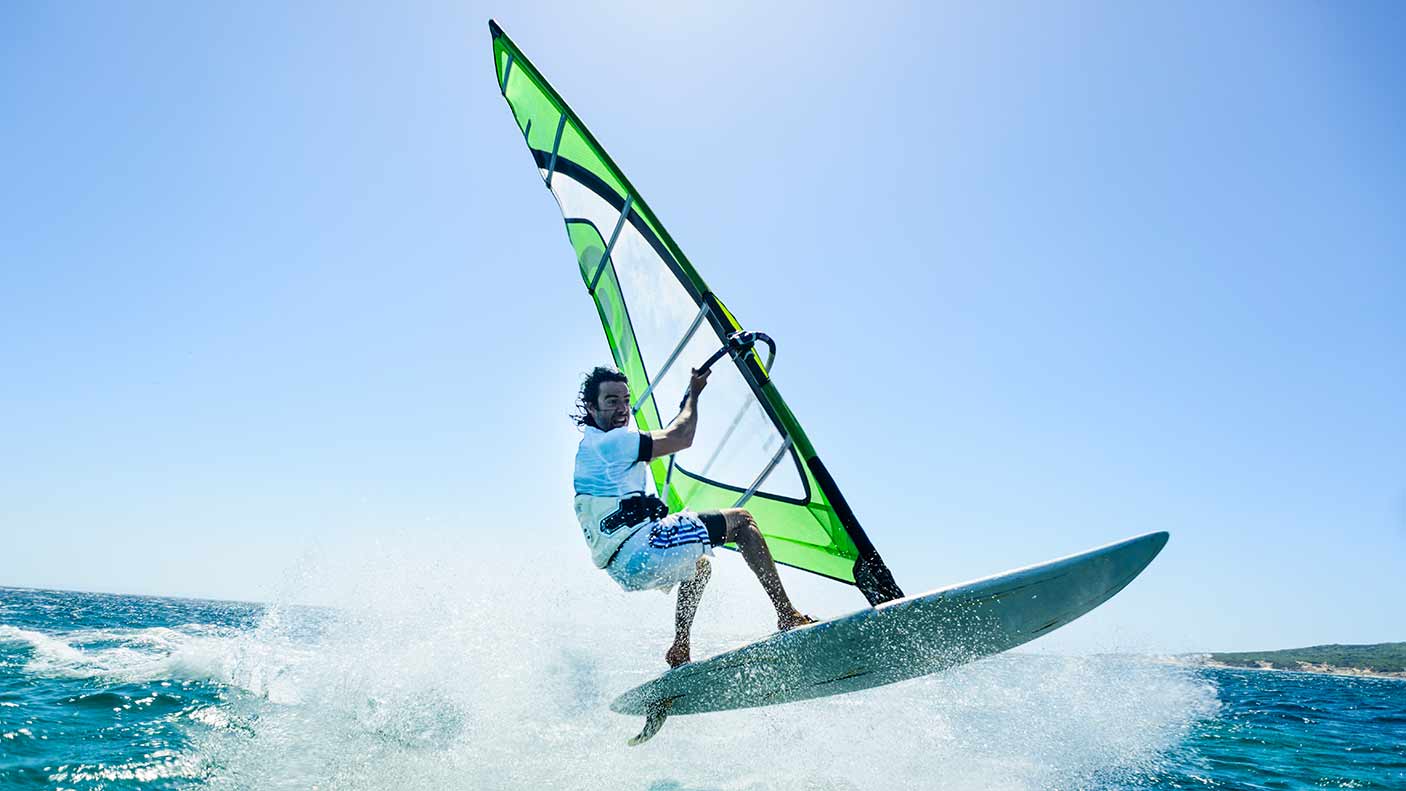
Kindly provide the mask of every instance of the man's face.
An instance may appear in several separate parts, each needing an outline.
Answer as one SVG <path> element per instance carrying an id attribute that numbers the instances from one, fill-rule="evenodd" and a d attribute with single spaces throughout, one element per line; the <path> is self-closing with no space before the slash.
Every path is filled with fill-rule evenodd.
<path id="1" fill-rule="evenodd" d="M 630 396 L 628 386 L 625 382 L 610 381 L 601 383 L 595 407 L 590 410 L 591 417 L 596 426 L 605 432 L 625 426 L 630 414 Z"/>

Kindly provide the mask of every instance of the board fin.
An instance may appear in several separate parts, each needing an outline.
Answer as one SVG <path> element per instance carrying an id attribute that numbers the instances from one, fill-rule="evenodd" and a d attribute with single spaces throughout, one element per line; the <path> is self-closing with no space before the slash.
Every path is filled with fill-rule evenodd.
<path id="1" fill-rule="evenodd" d="M 673 697 L 649 704 L 646 713 L 646 722 L 640 733 L 628 741 L 629 747 L 637 746 L 651 739 L 661 728 L 668 715 L 674 701 Z"/>

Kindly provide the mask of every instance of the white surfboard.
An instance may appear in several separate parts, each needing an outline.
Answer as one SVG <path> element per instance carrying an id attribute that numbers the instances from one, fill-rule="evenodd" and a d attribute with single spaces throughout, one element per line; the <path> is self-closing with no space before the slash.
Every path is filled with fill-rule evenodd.
<path id="1" fill-rule="evenodd" d="M 1131 582 L 1165 546 L 1169 534 L 1158 531 L 1068 557 L 886 603 L 828 621 L 778 634 L 711 658 L 678 667 L 621 695 L 610 705 L 613 712 L 647 716 L 645 729 L 629 743 L 638 744 L 654 736 L 667 716 L 771 705 L 861 690 L 933 673 L 1018 646 L 1068 623 L 1105 602 Z"/>

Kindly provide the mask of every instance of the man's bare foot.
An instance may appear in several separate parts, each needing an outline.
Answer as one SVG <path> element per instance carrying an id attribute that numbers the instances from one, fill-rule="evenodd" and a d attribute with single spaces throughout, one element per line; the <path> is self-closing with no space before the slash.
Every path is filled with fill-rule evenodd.
<path id="1" fill-rule="evenodd" d="M 691 662 L 691 653 L 689 644 L 685 643 L 675 643 L 666 654 L 666 661 L 672 669 Z"/>
<path id="2" fill-rule="evenodd" d="M 792 610 L 789 614 L 779 617 L 778 622 L 778 627 L 780 631 L 788 631 L 799 626 L 807 625 L 817 623 L 815 619 L 796 610 Z"/>

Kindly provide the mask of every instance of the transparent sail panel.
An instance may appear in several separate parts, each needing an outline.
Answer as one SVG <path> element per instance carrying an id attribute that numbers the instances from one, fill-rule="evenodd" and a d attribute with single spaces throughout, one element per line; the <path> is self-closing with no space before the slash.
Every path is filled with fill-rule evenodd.
<path id="1" fill-rule="evenodd" d="M 696 318 L 699 307 L 657 251 L 632 222 L 624 225 L 609 258 L 640 352 L 640 358 L 654 388 L 650 395 L 664 426 L 673 419 L 690 381 L 692 368 L 700 365 L 723 344 L 711 329 L 696 332 L 675 363 L 660 379 L 655 376 Z M 701 402 L 699 425 L 693 447 L 677 455 L 679 470 L 744 490 L 764 468 L 785 441 L 735 365 L 725 359 L 714 366 Z M 559 170 L 550 187 L 568 221 L 587 220 L 597 231 L 612 232 L 621 212 L 587 187 Z M 802 499 L 805 491 L 794 461 L 790 457 L 777 466 L 758 492 L 793 499 Z M 593 244 L 585 246 L 580 262 L 583 279 L 589 283 L 598 265 L 602 248 Z M 676 478 L 677 489 L 686 503 L 695 484 Z"/>

